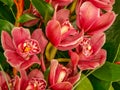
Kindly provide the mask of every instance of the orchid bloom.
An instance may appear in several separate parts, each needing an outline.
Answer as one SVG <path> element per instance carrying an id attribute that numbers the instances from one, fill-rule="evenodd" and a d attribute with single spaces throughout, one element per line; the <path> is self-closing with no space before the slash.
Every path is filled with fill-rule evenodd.
<path id="1" fill-rule="evenodd" d="M 60 50 L 67 50 L 75 48 L 81 41 L 83 37 L 83 32 L 78 32 L 80 31 L 75 30 L 71 24 L 68 19 L 69 14 L 69 10 L 65 9 L 63 9 L 59 10 L 56 14 L 56 11 L 55 13 L 52 20 L 51 20 L 47 23 L 46 30 L 46 35 L 52 44 Z"/>
<path id="2" fill-rule="evenodd" d="M 46 0 L 46 2 L 52 3 L 53 7 L 54 6 L 57 4 L 60 6 L 65 6 L 70 4 L 73 0 Z"/>
<path id="3" fill-rule="evenodd" d="M 72 90 L 73 85 L 80 79 L 80 74 L 77 74 L 73 76 L 70 76 L 71 72 L 70 69 L 67 68 L 59 64 L 57 60 L 52 60 L 51 62 L 50 69 L 49 80 L 48 78 L 50 86 L 49 88 L 53 90 Z"/>
<path id="4" fill-rule="evenodd" d="M 110 12 L 103 13 L 100 8 L 96 7 L 94 4 L 89 1 L 87 1 L 83 2 L 80 6 L 81 7 L 77 7 L 76 14 L 77 12 L 77 26 L 81 29 L 85 31 L 85 33 L 89 34 L 93 34 L 97 32 L 102 32 L 106 30 L 112 25 L 115 20 L 116 16 L 114 12 L 112 11 L 108 11 Z"/>
<path id="5" fill-rule="evenodd" d="M 12 80 L 10 77 L 7 73 L 5 73 L 6 76 L 3 75 L 2 71 L 0 71 L 0 90 L 7 90 L 10 89 L 10 90 L 21 90 L 19 89 L 19 84 L 21 83 L 19 82 L 20 80 L 18 76 L 15 76 Z M 6 82 L 6 80 L 5 80 L 5 76 L 8 82 Z M 9 86 L 8 86 L 9 85 Z M 9 88 L 8 87 L 9 87 Z"/>
<path id="6" fill-rule="evenodd" d="M 46 90 L 46 86 L 47 86 L 45 79 L 44 81 L 44 76 L 41 71 L 37 70 L 39 69 L 35 69 L 31 71 L 28 75 L 28 77 L 26 73 L 27 72 L 21 71 L 21 77 L 20 86 L 20 90 Z"/>
<path id="7" fill-rule="evenodd" d="M 71 61 L 74 68 L 77 66 L 82 70 L 92 69 L 96 69 L 95 68 L 100 66 L 103 65 L 106 59 L 106 51 L 103 49 L 101 49 L 105 42 L 105 34 L 103 33 L 97 33 L 95 34 L 91 37 L 88 36 L 84 37 L 83 42 L 81 42 L 81 44 L 76 48 L 76 52 L 70 51 Z"/>
<path id="8" fill-rule="evenodd" d="M 43 35 L 41 30 L 39 29 L 37 29 L 33 32 L 31 36 L 30 37 L 30 33 L 28 29 L 25 29 L 21 27 L 15 27 L 15 29 L 14 27 L 12 31 L 11 35 L 12 33 L 12 39 L 11 37 L 6 31 L 2 31 L 1 39 L 3 48 L 5 51 L 5 53 L 4 53 L 7 59 L 7 62 L 12 66 L 18 69 L 18 70 L 21 69 L 25 69 L 32 65 L 32 64 L 36 63 L 41 64 L 39 58 L 36 56 L 41 52 L 43 52 L 45 46 L 42 46 L 45 45 L 46 41 L 42 35 Z M 42 45 L 41 42 L 45 43 Z"/>

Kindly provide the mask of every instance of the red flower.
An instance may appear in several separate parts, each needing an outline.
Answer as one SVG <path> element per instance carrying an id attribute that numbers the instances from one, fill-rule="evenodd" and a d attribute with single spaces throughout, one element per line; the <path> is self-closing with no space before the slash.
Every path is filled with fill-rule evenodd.
<path id="1" fill-rule="evenodd" d="M 12 80 L 9 75 L 5 73 L 5 74 L 4 76 L 2 72 L 0 72 L 0 90 L 6 90 L 10 89 L 11 90 L 21 90 L 19 88 L 20 84 L 19 86 L 20 82 L 20 80 L 18 76 L 15 76 Z M 7 83 L 5 79 L 5 77 L 7 80 Z M 9 84 L 9 89 L 8 87 Z M 6 75 L 7 76 L 5 76 L 5 75 Z"/>
<path id="2" fill-rule="evenodd" d="M 104 64 L 104 63 L 106 59 L 106 51 L 103 49 L 101 49 L 104 44 L 105 40 L 105 34 L 103 33 L 97 33 L 95 34 L 91 37 L 84 37 L 83 42 L 81 42 L 81 44 L 76 48 L 76 52 L 70 51 L 71 61 L 72 64 L 75 69 L 76 67 L 77 65 L 81 70 L 94 69 L 97 67 L 98 67 Z"/>
<path id="3" fill-rule="evenodd" d="M 5 53 L 4 53 L 7 59 L 7 61 L 11 66 L 15 67 L 19 70 L 20 69 L 25 69 L 31 65 L 35 63 L 41 64 L 40 63 L 40 62 L 36 54 L 38 54 L 43 51 L 45 46 L 42 46 L 45 45 L 46 40 L 45 39 L 44 40 L 42 35 L 43 35 L 41 30 L 37 29 L 33 32 L 32 36 L 30 36 L 30 33 L 28 29 L 25 29 L 21 27 L 15 27 L 14 29 L 13 27 L 12 34 L 11 32 L 13 38 L 11 38 L 11 37 L 6 31 L 2 31 L 1 39 L 3 48 L 5 51 Z M 42 45 L 41 42 L 45 43 Z M 41 49 L 42 47 L 43 49 Z"/>
<path id="4" fill-rule="evenodd" d="M 35 69 L 31 71 L 27 77 L 26 72 L 22 71 L 21 72 L 21 77 L 20 86 L 20 90 L 46 90 L 46 86 L 47 86 L 45 79 L 44 81 L 44 77 L 42 73 L 42 72 L 37 69 Z"/>
<path id="5" fill-rule="evenodd" d="M 79 31 L 75 30 L 69 21 L 68 22 L 69 11 L 65 9 L 63 9 L 59 11 L 58 10 L 57 14 L 54 15 L 53 19 L 49 21 L 46 27 L 46 35 L 51 42 L 54 46 L 61 50 L 67 50 L 75 48 L 80 42 L 82 40 L 83 36 L 83 32 L 80 33 Z"/>
<path id="6" fill-rule="evenodd" d="M 71 77 L 71 70 L 70 69 L 63 66 L 59 64 L 57 60 L 53 60 L 52 59 L 50 68 L 49 81 L 50 87 L 48 88 L 51 88 L 53 90 L 72 90 L 73 85 L 80 79 L 80 74 L 72 75 Z"/>
<path id="7" fill-rule="evenodd" d="M 53 7 L 54 6 L 57 4 L 60 6 L 65 6 L 71 3 L 73 0 L 46 0 L 46 2 L 52 3 Z"/>
<path id="8" fill-rule="evenodd" d="M 80 7 L 77 7 L 76 14 L 77 12 L 77 26 L 81 29 L 85 31 L 85 32 L 89 34 L 93 34 L 97 32 L 102 32 L 106 30 L 112 25 L 115 20 L 116 16 L 114 12 L 112 11 L 111 11 L 104 13 L 100 10 L 101 9 L 97 7 L 92 3 L 88 1 L 85 2 L 80 5 Z"/>

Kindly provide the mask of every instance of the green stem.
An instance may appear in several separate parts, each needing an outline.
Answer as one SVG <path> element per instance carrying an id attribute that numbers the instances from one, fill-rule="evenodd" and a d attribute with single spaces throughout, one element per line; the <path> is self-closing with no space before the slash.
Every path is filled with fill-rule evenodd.
<path id="1" fill-rule="evenodd" d="M 16 18 L 14 13 L 12 7 L 10 9 L 15 20 L 16 22 Z"/>
<path id="2" fill-rule="evenodd" d="M 5 80 L 8 87 L 8 90 L 10 90 L 9 84 L 5 73 L 0 63 L 0 68 L 4 77 Z"/>
<path id="3" fill-rule="evenodd" d="M 91 71 L 86 75 L 78 81 L 75 85 L 72 90 L 74 90 L 81 82 L 91 74 L 96 70 L 99 68 L 97 68 Z M 82 73 L 82 71 L 79 72 Z"/>

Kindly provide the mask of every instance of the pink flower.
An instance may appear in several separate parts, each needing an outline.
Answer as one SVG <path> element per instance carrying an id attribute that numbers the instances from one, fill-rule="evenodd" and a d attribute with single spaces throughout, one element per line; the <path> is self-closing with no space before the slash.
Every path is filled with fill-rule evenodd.
<path id="1" fill-rule="evenodd" d="M 114 12 L 112 11 L 111 11 L 104 13 L 100 10 L 101 9 L 97 7 L 92 3 L 88 1 L 87 1 L 83 3 L 82 3 L 80 7 L 77 7 L 76 14 L 77 12 L 77 26 L 81 29 L 85 31 L 85 32 L 89 34 L 93 34 L 97 32 L 102 32 L 106 30 L 112 25 L 115 20 L 116 16 Z"/>
<path id="2" fill-rule="evenodd" d="M 21 90 L 19 89 L 19 84 L 20 84 L 20 82 L 19 83 L 20 80 L 18 76 L 16 76 L 12 80 L 10 77 L 6 72 L 4 76 L 2 72 L 0 72 L 0 90 L 8 90 L 8 85 L 9 85 L 9 88 L 10 90 Z M 7 83 L 5 79 L 5 75 L 6 75 Z M 7 82 L 8 82 L 8 83 Z"/>
<path id="3" fill-rule="evenodd" d="M 84 37 L 83 42 L 81 42 L 81 44 L 76 48 L 76 52 L 70 51 L 71 61 L 74 68 L 76 68 L 77 66 L 81 69 L 79 70 L 95 69 L 95 68 L 100 66 L 104 64 L 106 59 L 106 51 L 103 49 L 101 49 L 105 42 L 105 34 L 103 33 L 97 33 L 95 34 L 91 37 Z"/>
<path id="4" fill-rule="evenodd" d="M 38 54 L 44 50 L 45 46 L 42 46 L 45 45 L 46 41 L 42 35 L 43 35 L 41 30 L 40 29 L 36 29 L 33 33 L 31 37 L 30 34 L 30 33 L 28 29 L 25 29 L 21 27 L 16 27 L 14 28 L 13 29 L 11 35 L 12 33 L 12 39 L 11 37 L 6 31 L 2 31 L 1 39 L 3 48 L 5 51 L 5 53 L 4 53 L 7 59 L 7 61 L 11 66 L 15 67 L 19 70 L 20 69 L 25 69 L 32 65 L 32 64 L 36 63 L 40 64 L 40 62 L 37 56 L 37 54 Z M 42 45 L 41 42 L 45 43 Z"/>
<path id="5" fill-rule="evenodd" d="M 52 3 L 53 7 L 54 6 L 57 4 L 60 6 L 65 6 L 71 3 L 73 0 L 46 0 L 46 2 Z"/>
<path id="6" fill-rule="evenodd" d="M 52 60 L 51 63 L 50 68 L 49 81 L 50 87 L 49 88 L 53 90 L 72 90 L 73 85 L 80 79 L 80 74 L 72 75 L 71 76 L 71 72 L 70 69 L 67 68 L 59 64 L 57 60 Z"/>
<path id="7" fill-rule="evenodd" d="M 96 7 L 109 11 L 112 10 L 113 6 L 113 5 L 115 2 L 115 0 L 87 0 L 93 3 Z"/>
<path id="8" fill-rule="evenodd" d="M 47 86 L 45 79 L 44 81 L 44 77 L 42 73 L 42 72 L 37 69 L 35 69 L 31 71 L 27 77 L 26 72 L 22 71 L 21 72 L 21 77 L 20 86 L 20 90 L 46 90 L 46 86 Z M 24 84 L 23 85 L 23 83 L 24 83 Z"/>
<path id="9" fill-rule="evenodd" d="M 71 24 L 68 19 L 69 13 L 69 11 L 65 9 L 63 9 L 59 11 L 58 10 L 57 15 L 55 12 L 55 16 L 54 14 L 53 19 L 48 22 L 46 28 L 46 35 L 52 44 L 60 50 L 67 50 L 75 48 L 80 42 L 82 40 L 83 36 L 83 32 L 80 33 L 79 31 L 75 30 Z"/>

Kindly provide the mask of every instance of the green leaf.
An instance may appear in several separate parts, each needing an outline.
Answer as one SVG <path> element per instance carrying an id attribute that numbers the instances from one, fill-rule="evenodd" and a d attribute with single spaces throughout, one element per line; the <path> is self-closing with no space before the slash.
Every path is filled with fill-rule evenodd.
<path id="1" fill-rule="evenodd" d="M 11 9 L 7 6 L 2 3 L 1 1 L 0 3 L 0 19 L 3 19 L 11 22 L 12 23 L 16 22 L 15 21 L 15 19 L 13 15 L 15 13 L 12 13 L 12 9 Z M 1 22 L 0 21 L 0 23 L 1 23 Z"/>
<path id="2" fill-rule="evenodd" d="M 112 90 L 111 87 L 112 86 L 111 83 L 112 85 L 111 81 L 106 81 L 100 80 L 92 75 L 90 75 L 89 78 L 93 86 L 94 90 Z"/>
<path id="3" fill-rule="evenodd" d="M 113 82 L 117 81 L 120 81 L 120 65 L 114 64 L 115 63 L 106 62 L 100 69 L 96 70 L 93 74 L 94 76 L 101 80 L 108 81 L 115 81 Z"/>
<path id="4" fill-rule="evenodd" d="M 18 22 L 23 23 L 31 20 L 38 19 L 36 17 L 30 14 L 24 14 L 19 18 Z"/>
<path id="5" fill-rule="evenodd" d="M 87 78 L 86 78 L 82 81 L 81 82 L 75 89 L 76 90 L 93 90 L 92 84 L 91 83 L 89 79 Z M 82 73 L 81 78 L 82 78 L 86 75 L 84 75 Z"/>
<path id="6" fill-rule="evenodd" d="M 34 6 L 39 12 L 41 14 L 45 21 L 46 24 L 47 22 L 52 16 L 54 10 L 51 5 L 46 2 L 42 0 L 31 0 L 31 2 Z"/>
<path id="7" fill-rule="evenodd" d="M 2 2 L 7 5 L 7 6 L 12 7 L 14 3 L 13 0 L 0 0 Z"/>
<path id="8" fill-rule="evenodd" d="M 14 26 L 13 24 L 12 24 L 8 21 L 0 19 L 0 33 L 1 35 L 1 31 L 4 30 L 10 32 Z"/>

